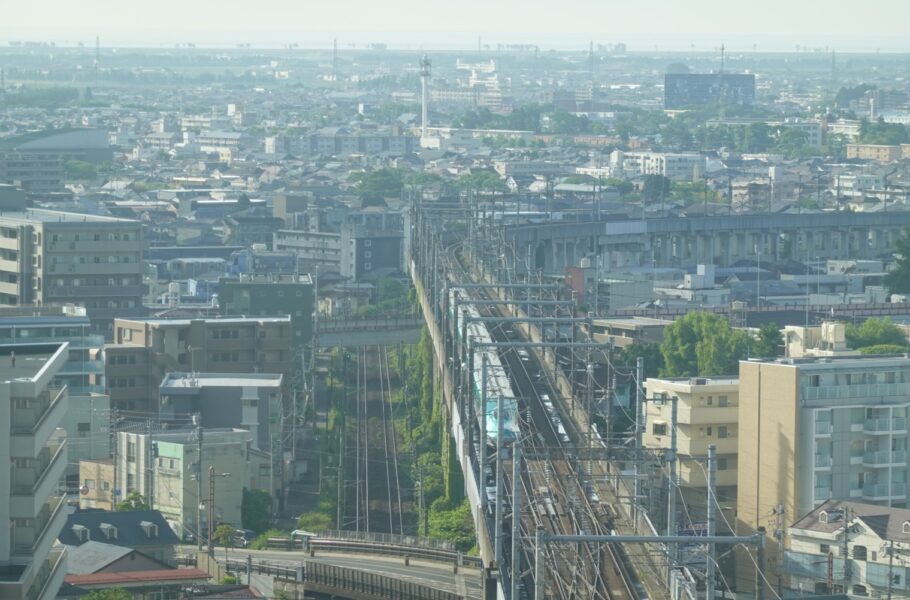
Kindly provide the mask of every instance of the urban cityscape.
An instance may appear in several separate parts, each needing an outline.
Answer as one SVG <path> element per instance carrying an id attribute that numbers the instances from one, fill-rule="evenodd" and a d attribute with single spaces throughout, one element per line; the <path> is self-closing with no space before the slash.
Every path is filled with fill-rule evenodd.
<path id="1" fill-rule="evenodd" d="M 607 34 L 572 34 L 561 15 L 537 36 L 472 10 L 480 34 L 461 35 L 465 14 L 431 44 L 396 4 L 405 33 L 381 19 L 367 34 L 289 34 L 294 19 L 273 15 L 275 28 L 224 43 L 215 23 L 192 25 L 195 3 L 168 36 L 121 27 L 122 14 L 103 15 L 92 0 L 85 16 L 58 6 L 73 27 L 0 26 L 0 405 L 0 600 L 244 598 L 381 600 L 742 600 L 910 598 L 910 52 L 884 27 L 880 42 L 837 36 L 761 31 L 765 19 L 732 14 L 749 35 L 693 34 L 691 44 L 674 36 L 691 22 L 670 23 L 665 43 L 613 22 Z M 446 11 L 431 5 L 431 39 Z M 82 18 L 99 22 L 98 33 L 84 34 Z M 846 9 L 812 0 L 821 12 Z M 751 41 L 776 32 L 775 44 Z"/>

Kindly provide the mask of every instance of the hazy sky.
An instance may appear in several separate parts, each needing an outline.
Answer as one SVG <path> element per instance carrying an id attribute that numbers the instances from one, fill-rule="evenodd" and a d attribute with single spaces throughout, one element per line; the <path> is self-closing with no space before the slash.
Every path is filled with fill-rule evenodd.
<path id="1" fill-rule="evenodd" d="M 232 46 L 240 42 L 273 46 L 294 42 L 306 47 L 327 46 L 336 35 L 340 44 L 385 42 L 391 47 L 476 47 L 478 34 L 487 43 L 537 43 L 543 47 L 584 48 L 589 40 L 602 43 L 624 41 L 634 50 L 695 48 L 708 50 L 723 42 L 732 49 L 792 50 L 797 46 L 828 46 L 841 50 L 910 50 L 910 42 L 905 34 L 910 8 L 909 0 L 876 0 L 867 4 L 846 3 L 841 0 L 472 0 L 323 0 L 32 0 L 28 1 L 0 0 L 0 41 L 17 40 L 93 41 L 97 32 L 105 45 L 172 45 L 176 42 Z"/>

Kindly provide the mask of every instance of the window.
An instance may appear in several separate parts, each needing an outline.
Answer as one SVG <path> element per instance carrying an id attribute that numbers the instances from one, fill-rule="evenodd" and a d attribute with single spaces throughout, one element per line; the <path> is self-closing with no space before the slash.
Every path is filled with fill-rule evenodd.
<path id="1" fill-rule="evenodd" d="M 902 527 L 902 532 L 905 533 L 910 533 L 910 521 L 904 521 Z"/>
<path id="2" fill-rule="evenodd" d="M 368 271 L 371 270 L 372 270 L 372 265 L 370 262 L 366 262 L 365 264 L 364 262 L 364 269 Z"/>
<path id="3" fill-rule="evenodd" d="M 819 547 L 819 552 L 824 555 L 825 555 L 829 554 L 831 550 L 829 544 L 820 544 Z"/>
<path id="4" fill-rule="evenodd" d="M 95 480 L 91 479 L 85 479 L 84 484 L 84 485 L 87 489 L 91 490 L 95 489 Z"/>
<path id="5" fill-rule="evenodd" d="M 710 426 L 706 428 L 706 436 L 711 437 L 712 435 L 712 426 L 711 428 Z"/>
<path id="6" fill-rule="evenodd" d="M 853 559 L 860 561 L 867 561 L 867 550 L 865 546 L 857 545 L 853 549 Z"/>
<path id="7" fill-rule="evenodd" d="M 366 240 L 364 240 L 364 247 L 368 248 L 371 247 L 372 243 L 372 240 L 368 239 Z"/>
<path id="8" fill-rule="evenodd" d="M 661 436 L 666 435 L 667 431 L 667 427 L 666 423 L 654 423 L 652 426 L 652 434 Z"/>
<path id="9" fill-rule="evenodd" d="M 372 252 L 370 251 L 365 251 L 364 254 L 364 258 L 366 259 L 370 259 L 372 256 Z"/>
<path id="10" fill-rule="evenodd" d="M 721 407 L 727 407 L 728 405 L 728 397 L 725 395 L 720 395 L 722 396 L 718 396 L 718 406 Z"/>
<path id="11" fill-rule="evenodd" d="M 818 375 L 810 375 L 809 378 L 809 385 L 812 387 L 819 387 L 820 383 L 820 376 Z"/>
<path id="12" fill-rule="evenodd" d="M 713 397 L 711 396 L 707 396 L 705 402 L 707 406 L 712 406 L 713 404 Z"/>
<path id="13" fill-rule="evenodd" d="M 728 430 L 727 426 L 718 426 L 718 437 L 720 438 L 724 438 L 728 437 Z"/>
<path id="14" fill-rule="evenodd" d="M 726 470 L 729 468 L 728 459 L 724 457 L 720 458 L 718 458 L 717 463 L 717 469 L 720 470 Z"/>

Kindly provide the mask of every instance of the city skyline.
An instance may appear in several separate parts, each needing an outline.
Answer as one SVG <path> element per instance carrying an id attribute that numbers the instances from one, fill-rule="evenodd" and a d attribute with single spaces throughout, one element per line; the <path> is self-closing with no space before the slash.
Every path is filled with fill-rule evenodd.
<path id="1" fill-rule="evenodd" d="M 632 50 L 710 50 L 724 43 L 733 51 L 792 51 L 798 47 L 815 49 L 834 48 L 842 52 L 910 51 L 910 44 L 901 32 L 898 19 L 882 19 L 880 14 L 899 14 L 903 5 L 896 0 L 879 1 L 876 12 L 859 12 L 846 19 L 817 0 L 797 4 L 768 0 L 758 14 L 733 11 L 716 0 L 700 0 L 684 3 L 658 0 L 646 15 L 635 5 L 590 4 L 576 0 L 561 4 L 558 13 L 539 0 L 519 5 L 511 1 L 491 5 L 472 0 L 461 4 L 456 12 L 451 6 L 405 0 L 379 5 L 362 2 L 339 4 L 298 4 L 277 0 L 225 9 L 210 0 L 187 4 L 169 0 L 150 5 L 134 4 L 109 6 L 101 0 L 90 0 L 77 6 L 55 0 L 20 7 L 0 24 L 0 41 L 18 40 L 91 43 L 98 34 L 108 46 L 167 46 L 189 42 L 208 47 L 233 47 L 240 43 L 263 47 L 281 47 L 290 43 L 312 48 L 329 46 L 336 37 L 345 46 L 385 43 L 394 48 L 476 49 L 479 37 L 481 44 L 538 44 L 544 49 L 586 48 L 588 43 L 626 42 Z M 182 15 L 175 27 L 174 14 Z"/>

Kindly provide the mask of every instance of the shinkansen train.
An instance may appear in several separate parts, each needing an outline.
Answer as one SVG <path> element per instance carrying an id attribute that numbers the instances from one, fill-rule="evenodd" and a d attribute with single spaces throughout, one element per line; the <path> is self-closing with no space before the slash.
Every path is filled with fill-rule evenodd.
<path id="1" fill-rule="evenodd" d="M 475 353 L 470 383 L 472 387 L 475 413 L 485 419 L 487 443 L 495 446 L 498 430 L 498 420 L 497 407 L 501 396 L 503 411 L 502 422 L 503 444 L 508 445 L 519 436 L 517 400 L 496 348 L 482 347 Z M 475 342 L 490 342 L 492 339 L 485 324 L 469 318 L 480 316 L 475 306 L 464 301 L 470 297 L 463 288 L 450 288 L 449 316 L 456 329 L 456 334 L 461 342 L 463 314 L 469 316 L 466 326 L 467 336 Z M 483 397 L 482 385 L 484 356 L 486 357 L 486 406 L 482 412 L 480 407 Z M 458 306 L 458 315 L 454 314 L 457 298 L 461 300 Z"/>

